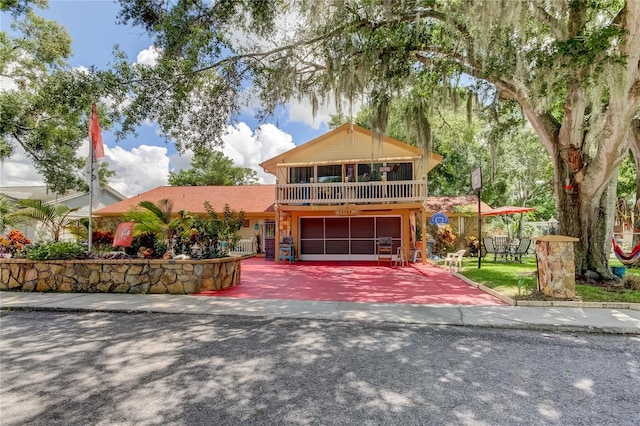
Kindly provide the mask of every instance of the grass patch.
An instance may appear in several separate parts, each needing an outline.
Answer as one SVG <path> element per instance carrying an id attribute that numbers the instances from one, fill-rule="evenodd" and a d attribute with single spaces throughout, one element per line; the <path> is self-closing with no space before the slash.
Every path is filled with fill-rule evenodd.
<path id="1" fill-rule="evenodd" d="M 530 255 L 523 258 L 523 263 L 509 262 L 494 262 L 490 259 L 482 259 L 481 269 L 477 268 L 478 258 L 464 258 L 462 270 L 460 274 L 473 281 L 514 299 L 539 300 L 551 300 L 537 291 L 537 268 L 535 256 Z M 621 286 L 599 286 L 583 284 L 576 282 L 576 300 L 599 302 L 617 302 L 640 303 L 640 290 L 625 289 Z M 626 268 L 626 274 L 640 276 L 640 268 Z M 610 266 L 623 266 L 619 262 L 611 260 Z"/>

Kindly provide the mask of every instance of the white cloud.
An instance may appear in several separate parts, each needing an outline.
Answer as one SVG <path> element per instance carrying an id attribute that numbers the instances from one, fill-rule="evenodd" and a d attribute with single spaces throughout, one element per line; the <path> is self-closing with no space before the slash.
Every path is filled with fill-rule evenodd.
<path id="1" fill-rule="evenodd" d="M 319 129 L 321 125 L 327 125 L 330 120 L 330 115 L 337 113 L 335 106 L 319 105 L 315 118 L 313 115 L 313 109 L 310 101 L 306 99 L 302 101 L 294 101 L 288 104 L 289 116 L 288 118 L 290 122 L 301 122 L 311 127 L 315 130 Z"/>
<path id="2" fill-rule="evenodd" d="M 127 196 L 133 196 L 159 186 L 167 185 L 168 172 L 169 168 L 169 158 L 167 155 L 167 149 L 163 147 L 145 145 L 141 145 L 128 151 L 120 147 L 115 147 L 111 149 L 105 147 L 105 159 L 108 161 L 110 169 L 116 171 L 116 176 L 109 178 L 109 184 L 115 189 Z"/>
<path id="3" fill-rule="evenodd" d="M 139 52 L 136 58 L 136 63 L 139 64 L 151 66 L 155 66 L 160 52 L 156 47 L 152 45 L 147 49 L 145 49 Z"/>
<path id="4" fill-rule="evenodd" d="M 224 137 L 225 144 L 223 148 L 223 152 L 234 161 L 237 166 L 252 168 L 256 172 L 261 183 L 275 183 L 275 176 L 264 172 L 264 171 L 258 164 L 264 161 L 290 149 L 295 148 L 291 135 L 287 134 L 271 124 L 266 124 L 261 126 L 253 133 L 245 123 L 240 123 L 236 126 L 229 128 L 229 134 Z"/>
<path id="5" fill-rule="evenodd" d="M 237 125 L 228 127 L 228 134 L 223 136 L 224 146 L 220 149 L 227 157 L 231 158 L 236 166 L 250 168 L 256 171 L 260 183 L 275 183 L 275 176 L 266 173 L 258 164 L 295 147 L 292 136 L 280 130 L 272 124 L 267 124 L 260 126 L 259 130 L 252 131 L 247 124 L 242 122 Z M 189 151 L 182 156 L 176 155 L 170 157 L 171 167 L 175 172 L 189 168 L 193 153 Z"/>
<path id="6" fill-rule="evenodd" d="M 14 80 L 15 79 L 9 78 L 11 77 L 0 76 L 0 91 L 8 90 L 6 91 L 14 90 L 18 89 L 18 87 Z"/>
<path id="7" fill-rule="evenodd" d="M 44 184 L 42 177 L 36 173 L 31 161 L 25 154 L 21 147 L 17 147 L 14 155 L 0 163 L 0 186 L 40 186 Z"/>

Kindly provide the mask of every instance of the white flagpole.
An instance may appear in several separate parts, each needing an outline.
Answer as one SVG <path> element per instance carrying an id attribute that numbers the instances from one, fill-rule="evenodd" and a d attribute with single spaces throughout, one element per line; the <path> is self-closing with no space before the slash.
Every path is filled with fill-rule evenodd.
<path id="1" fill-rule="evenodd" d="M 88 254 L 91 255 L 92 253 L 92 230 L 93 192 L 94 166 L 95 164 L 94 157 L 93 140 L 90 134 L 89 141 L 89 160 L 90 164 L 89 183 L 89 203 L 88 238 Z M 93 110 L 92 115 L 93 117 Z"/>

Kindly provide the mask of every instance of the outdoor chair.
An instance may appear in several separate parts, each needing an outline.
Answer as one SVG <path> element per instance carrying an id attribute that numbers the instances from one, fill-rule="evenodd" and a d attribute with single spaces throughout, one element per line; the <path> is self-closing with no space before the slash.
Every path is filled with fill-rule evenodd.
<path id="1" fill-rule="evenodd" d="M 294 248 L 293 239 L 289 237 L 290 238 L 284 238 L 282 242 L 279 245 L 279 261 L 286 260 L 290 262 L 294 262 Z"/>
<path id="2" fill-rule="evenodd" d="M 493 243 L 495 248 L 498 253 L 505 253 L 506 255 L 508 243 L 509 242 L 507 236 L 503 235 L 493 236 Z"/>
<path id="3" fill-rule="evenodd" d="M 454 253 L 449 253 L 445 259 L 444 267 L 449 266 L 449 270 L 451 270 L 455 267 L 459 271 L 462 267 L 462 259 L 467 250 L 465 248 Z"/>
<path id="4" fill-rule="evenodd" d="M 387 260 L 391 263 L 393 262 L 392 249 L 392 237 L 379 237 L 377 244 L 377 254 L 378 266 L 381 260 Z"/>
<path id="5" fill-rule="evenodd" d="M 492 237 L 483 237 L 483 244 L 485 248 L 485 256 L 488 254 L 494 254 L 494 262 L 496 262 L 498 256 L 504 257 L 506 253 L 505 252 L 504 246 L 500 247 L 496 247 L 496 246 Z"/>
<path id="6" fill-rule="evenodd" d="M 531 244 L 531 239 L 529 238 L 521 238 L 518 245 L 515 249 L 512 254 L 515 261 L 522 263 L 522 256 L 526 254 L 527 254 Z"/>

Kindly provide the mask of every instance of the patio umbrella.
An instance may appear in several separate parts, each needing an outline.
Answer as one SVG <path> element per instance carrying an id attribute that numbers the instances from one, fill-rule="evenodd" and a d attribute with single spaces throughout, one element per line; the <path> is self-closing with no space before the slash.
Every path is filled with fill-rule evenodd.
<path id="1" fill-rule="evenodd" d="M 502 207 L 499 207 L 482 213 L 483 216 L 488 216 L 507 215 L 527 212 L 536 210 L 532 207 L 505 206 Z"/>
<path id="2" fill-rule="evenodd" d="M 520 220 L 518 228 L 518 238 L 520 238 L 522 221 L 522 215 L 526 212 L 533 211 L 536 209 L 532 207 L 506 206 L 502 207 L 498 207 L 482 213 L 481 212 L 482 216 L 499 216 L 504 215 L 506 219 L 507 215 L 516 214 L 520 214 Z M 508 226 L 507 229 L 508 232 Z"/>

